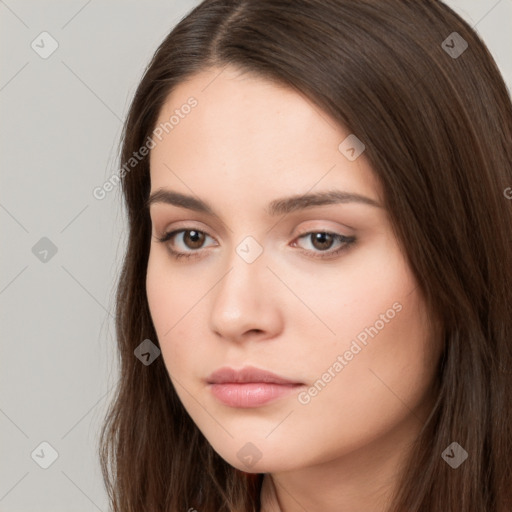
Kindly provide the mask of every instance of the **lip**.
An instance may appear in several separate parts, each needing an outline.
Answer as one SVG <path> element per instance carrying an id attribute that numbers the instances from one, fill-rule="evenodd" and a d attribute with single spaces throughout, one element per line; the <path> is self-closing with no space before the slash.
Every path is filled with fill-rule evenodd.
<path id="1" fill-rule="evenodd" d="M 242 369 L 238 370 L 228 367 L 221 368 L 212 373 L 206 380 L 210 390 L 215 397 L 224 404 L 231 407 L 244 408 L 251 408 L 260 406 L 285 396 L 305 384 L 285 378 L 273 373 L 250 366 L 247 366 Z"/>
<path id="2" fill-rule="evenodd" d="M 263 383 L 225 383 L 223 384 L 210 384 L 209 387 L 211 392 L 219 401 L 228 406 L 238 408 L 251 408 L 258 407 L 282 397 L 303 386 L 299 384 L 285 384 Z"/>
<path id="3" fill-rule="evenodd" d="M 234 369 L 226 366 L 214 371 L 206 380 L 208 384 L 242 383 L 268 383 L 289 385 L 292 384 L 303 384 L 303 383 L 282 377 L 274 373 L 251 366 L 246 366 L 239 370 Z"/>

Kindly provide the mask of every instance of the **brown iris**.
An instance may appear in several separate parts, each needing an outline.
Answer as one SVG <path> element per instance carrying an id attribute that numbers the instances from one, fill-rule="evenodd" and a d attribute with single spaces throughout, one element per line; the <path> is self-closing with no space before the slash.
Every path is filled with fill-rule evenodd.
<path id="1" fill-rule="evenodd" d="M 332 245 L 334 238 L 333 234 L 323 233 L 316 233 L 312 235 L 307 235 L 313 238 L 313 244 L 317 249 L 324 250 L 329 249 Z M 316 245 L 318 242 L 319 246 Z"/>

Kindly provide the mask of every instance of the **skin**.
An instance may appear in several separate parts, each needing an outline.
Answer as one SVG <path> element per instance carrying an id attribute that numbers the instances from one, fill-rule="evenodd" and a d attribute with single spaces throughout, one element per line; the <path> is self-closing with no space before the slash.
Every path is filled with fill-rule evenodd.
<path id="1" fill-rule="evenodd" d="M 168 373 L 182 403 L 202 433 L 225 460 L 242 471 L 271 474 L 283 512 L 310 510 L 363 512 L 384 511 L 386 500 L 395 487 L 397 472 L 433 406 L 432 387 L 440 347 L 434 341 L 422 295 L 396 239 L 385 208 L 356 203 L 317 206 L 274 218 L 264 213 L 268 203 L 276 198 L 334 189 L 361 194 L 383 204 L 382 190 L 364 154 L 351 162 L 337 148 L 350 133 L 298 92 L 229 67 L 202 71 L 172 91 L 160 113 L 158 123 L 164 122 L 193 95 L 199 103 L 150 152 L 151 193 L 164 188 L 201 198 L 211 205 L 220 218 L 163 203 L 151 204 L 152 236 L 147 272 L 147 298 Z M 299 403 L 297 391 L 255 409 L 226 407 L 211 394 L 204 379 L 218 367 L 252 365 L 304 384 L 302 397 L 349 347 L 357 335 L 376 322 L 396 302 L 402 307 L 368 343 L 337 373 L 307 404 Z M 313 257 L 342 247 L 339 241 L 315 245 L 313 236 L 297 238 L 305 232 L 327 232 L 356 237 L 356 242 L 334 258 L 324 260 Z M 238 245 L 250 234 L 264 250 L 254 262 L 248 263 L 235 252 Z M 257 447 L 262 457 L 250 468 L 236 454 L 248 441 Z M 203 230 L 207 236 L 197 243 L 183 232 L 164 244 L 156 238 L 176 229 Z M 168 249 L 198 253 L 198 258 L 174 260 Z"/>

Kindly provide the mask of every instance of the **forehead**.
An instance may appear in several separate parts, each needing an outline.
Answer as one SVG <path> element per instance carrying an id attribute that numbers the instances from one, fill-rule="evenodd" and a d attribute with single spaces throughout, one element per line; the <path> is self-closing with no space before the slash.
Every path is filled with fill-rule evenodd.
<path id="1" fill-rule="evenodd" d="M 351 162 L 338 147 L 351 134 L 304 95 L 288 87 L 233 68 L 211 68 L 197 74 L 180 84 L 172 91 L 160 112 L 156 127 L 161 127 L 160 136 L 150 154 L 151 189 L 168 188 L 204 196 L 216 195 L 221 202 L 223 186 L 230 191 L 237 190 L 239 196 L 281 196 L 283 191 L 299 194 L 317 186 L 323 189 L 332 187 L 380 198 L 379 184 L 364 154 Z"/>

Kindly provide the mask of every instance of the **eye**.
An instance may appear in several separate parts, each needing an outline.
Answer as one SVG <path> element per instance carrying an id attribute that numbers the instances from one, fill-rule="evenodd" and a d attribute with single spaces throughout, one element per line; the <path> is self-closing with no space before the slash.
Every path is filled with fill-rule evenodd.
<path id="1" fill-rule="evenodd" d="M 333 258 L 349 248 L 349 246 L 355 242 L 356 238 L 353 236 L 348 237 L 340 234 L 324 231 L 310 231 L 299 236 L 298 240 L 304 239 L 309 239 L 313 248 L 318 250 L 311 251 L 311 250 L 303 252 L 312 253 L 310 257 L 328 259 Z M 336 250 L 329 250 L 335 241 L 339 242 L 341 244 Z"/>
<path id="2" fill-rule="evenodd" d="M 304 248 L 301 252 L 305 253 L 310 257 L 315 258 L 330 259 L 335 257 L 346 249 L 357 240 L 353 235 L 349 237 L 336 233 L 325 231 L 310 231 L 299 235 L 296 240 L 306 239 L 309 238 L 312 243 L 313 250 L 306 250 Z M 157 240 L 162 243 L 168 243 L 168 248 L 171 254 L 175 259 L 184 258 L 194 258 L 200 256 L 200 252 L 206 237 L 212 238 L 204 232 L 196 229 L 181 229 L 166 233 L 161 237 L 157 237 Z M 180 238 L 183 245 L 190 250 L 175 250 L 170 242 L 174 242 L 174 238 Z M 330 250 L 334 242 L 341 244 L 336 250 Z M 296 241 L 290 245 L 297 246 Z M 181 237 L 177 237 L 177 235 L 182 235 Z"/>
<path id="3" fill-rule="evenodd" d="M 171 247 L 171 244 L 168 244 L 169 251 L 173 257 L 177 259 L 185 257 L 186 258 L 195 257 L 198 255 L 196 249 L 200 249 L 204 242 L 205 238 L 209 236 L 205 232 L 194 229 L 181 229 L 166 233 L 161 237 L 157 238 L 159 242 L 166 243 L 172 241 L 176 235 L 182 234 L 185 236 L 181 236 L 182 242 L 189 245 L 192 250 L 183 252 L 177 251 Z"/>

